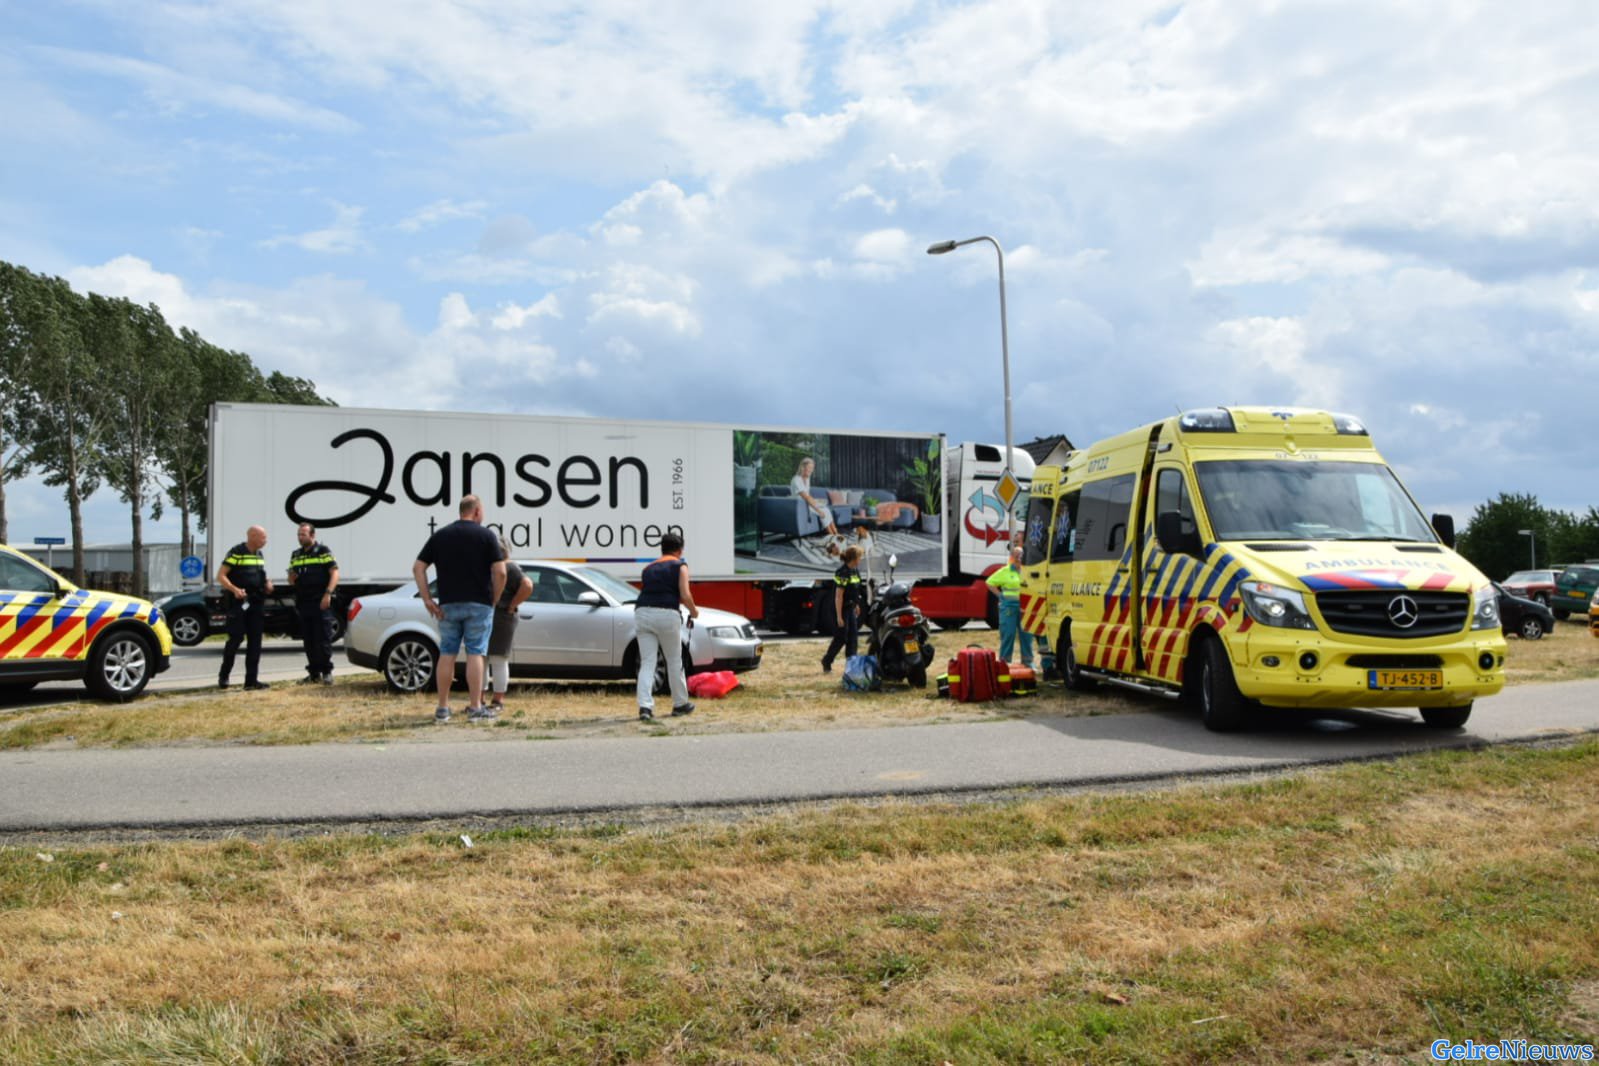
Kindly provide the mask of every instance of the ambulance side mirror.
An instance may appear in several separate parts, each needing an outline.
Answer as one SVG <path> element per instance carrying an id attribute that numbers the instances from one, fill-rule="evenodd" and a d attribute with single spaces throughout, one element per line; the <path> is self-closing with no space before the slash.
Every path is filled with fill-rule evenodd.
<path id="1" fill-rule="evenodd" d="M 1452 515 L 1436 513 L 1431 516 L 1431 524 L 1441 540 L 1446 546 L 1452 549 L 1456 546 L 1456 533 Z"/>
<path id="2" fill-rule="evenodd" d="M 1197 558 L 1202 556 L 1203 548 L 1197 530 L 1184 531 L 1183 526 L 1183 515 L 1177 511 L 1166 511 L 1158 514 L 1156 520 L 1156 539 L 1162 550 L 1168 554 L 1177 555 L 1189 555 Z"/>

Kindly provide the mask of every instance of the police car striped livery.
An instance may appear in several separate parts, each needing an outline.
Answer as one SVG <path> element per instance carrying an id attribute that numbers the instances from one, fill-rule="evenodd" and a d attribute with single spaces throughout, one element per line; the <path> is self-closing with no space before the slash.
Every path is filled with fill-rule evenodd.
<path id="1" fill-rule="evenodd" d="M 152 677 L 170 666 L 171 636 L 158 608 L 146 600 L 79 588 L 20 552 L 0 544 L 0 690 L 19 691 L 49 680 L 82 680 L 93 694 L 104 699 L 128 700 L 140 695 Z"/>

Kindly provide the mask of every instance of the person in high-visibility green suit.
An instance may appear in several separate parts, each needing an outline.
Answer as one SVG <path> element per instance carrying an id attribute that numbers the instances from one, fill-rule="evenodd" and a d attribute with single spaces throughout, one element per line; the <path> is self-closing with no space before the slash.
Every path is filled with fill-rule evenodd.
<path id="1" fill-rule="evenodd" d="M 1000 624 L 1000 639 L 999 658 L 1009 663 L 1019 635 L 1021 643 L 1022 664 L 1030 668 L 1034 667 L 1033 635 L 1021 628 L 1020 588 L 1022 580 L 1020 570 L 1022 551 L 1021 547 L 1012 547 L 1008 564 L 994 571 L 986 580 L 990 592 L 998 597 L 998 616 Z"/>

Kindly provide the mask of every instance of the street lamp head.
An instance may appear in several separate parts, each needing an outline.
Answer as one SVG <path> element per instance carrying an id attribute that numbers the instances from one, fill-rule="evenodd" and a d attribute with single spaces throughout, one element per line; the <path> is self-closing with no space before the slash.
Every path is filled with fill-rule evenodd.
<path id="1" fill-rule="evenodd" d="M 1528 535 L 1530 536 L 1534 534 L 1534 531 L 1530 529 L 1522 529 L 1518 531 L 1518 535 Z"/>
<path id="2" fill-rule="evenodd" d="M 947 253 L 953 250 L 958 246 L 956 240 L 946 240 L 930 245 L 927 249 L 927 254 L 932 255 L 939 255 Z"/>

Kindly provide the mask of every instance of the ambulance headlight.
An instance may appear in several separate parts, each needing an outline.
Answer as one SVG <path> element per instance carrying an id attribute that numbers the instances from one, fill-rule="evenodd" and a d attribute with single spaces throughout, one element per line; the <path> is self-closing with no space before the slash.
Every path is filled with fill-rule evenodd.
<path id="1" fill-rule="evenodd" d="M 1315 630 L 1315 625 L 1309 614 L 1302 593 L 1263 581 L 1246 581 L 1239 587 L 1247 613 L 1258 624 L 1276 627 Z"/>
<path id="2" fill-rule="evenodd" d="M 1476 590 L 1474 597 L 1474 608 L 1471 629 L 1476 630 L 1498 628 L 1501 623 L 1498 609 L 1497 594 L 1492 585 L 1486 585 Z"/>

